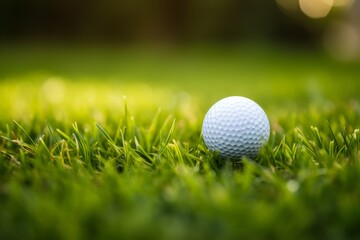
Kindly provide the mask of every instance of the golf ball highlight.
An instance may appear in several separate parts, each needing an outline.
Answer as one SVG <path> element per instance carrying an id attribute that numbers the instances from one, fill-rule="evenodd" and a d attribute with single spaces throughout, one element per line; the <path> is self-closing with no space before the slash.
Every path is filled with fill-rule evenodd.
<path id="1" fill-rule="evenodd" d="M 202 127 L 202 133 L 205 144 L 211 151 L 218 151 L 220 156 L 223 157 L 237 159 L 246 156 L 252 158 L 256 156 L 263 145 L 268 141 L 270 133 L 270 127 L 268 117 L 262 108 L 256 103 L 248 98 L 237 96 L 232 96 L 223 99 L 215 103 L 208 111 L 205 116 Z"/>

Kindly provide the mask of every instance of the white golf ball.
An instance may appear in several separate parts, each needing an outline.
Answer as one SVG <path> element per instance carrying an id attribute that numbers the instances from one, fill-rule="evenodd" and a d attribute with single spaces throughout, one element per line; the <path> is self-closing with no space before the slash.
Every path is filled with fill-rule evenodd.
<path id="1" fill-rule="evenodd" d="M 237 96 L 232 96 L 223 99 L 215 103 L 206 114 L 202 126 L 202 133 L 205 144 L 211 151 L 218 151 L 220 156 L 223 157 L 236 159 L 245 156 L 252 158 L 256 156 L 263 144 L 265 144 L 269 140 L 270 130 L 269 121 L 263 109 L 256 103 L 248 98 Z"/>

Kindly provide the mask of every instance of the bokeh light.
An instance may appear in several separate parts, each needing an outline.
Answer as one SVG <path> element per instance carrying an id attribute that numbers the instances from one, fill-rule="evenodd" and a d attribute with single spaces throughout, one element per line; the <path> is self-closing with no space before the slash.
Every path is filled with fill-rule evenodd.
<path id="1" fill-rule="evenodd" d="M 44 96 L 46 100 L 52 103 L 58 103 L 62 101 L 64 97 L 65 93 L 65 87 L 62 79 L 61 78 L 51 77 L 45 81 L 42 87 Z"/>
<path id="2" fill-rule="evenodd" d="M 299 0 L 300 9 L 301 9 L 304 14 L 311 18 L 321 18 L 326 17 L 329 13 L 334 4 L 334 0 Z"/>

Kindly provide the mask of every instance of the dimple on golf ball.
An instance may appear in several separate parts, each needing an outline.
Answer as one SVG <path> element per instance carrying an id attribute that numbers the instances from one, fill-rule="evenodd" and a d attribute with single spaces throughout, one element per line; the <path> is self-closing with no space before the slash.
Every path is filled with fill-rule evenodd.
<path id="1" fill-rule="evenodd" d="M 232 97 L 227 97 L 215 103 L 206 114 L 202 126 L 202 133 L 205 144 L 210 150 L 219 152 L 219 156 L 233 159 L 237 159 L 246 156 L 252 158 L 256 156 L 263 144 L 264 144 L 268 141 L 270 133 L 270 129 L 268 117 L 262 108 L 256 103 L 248 98 L 237 96 L 230 96 Z"/>

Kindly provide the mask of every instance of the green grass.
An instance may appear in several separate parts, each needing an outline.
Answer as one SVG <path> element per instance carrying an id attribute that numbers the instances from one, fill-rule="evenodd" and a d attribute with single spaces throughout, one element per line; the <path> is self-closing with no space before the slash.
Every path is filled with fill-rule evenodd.
<path id="1" fill-rule="evenodd" d="M 276 48 L 233 47 L 151 51 L 147 49 L 75 49 L 13 47 L 1 47 L 0 64 L 0 122 L 0 235 L 2 239 L 53 239 L 134 238 L 171 239 L 198 238 L 221 239 L 356 239 L 360 237 L 358 225 L 360 218 L 360 140 L 359 63 L 337 63 L 319 53 Z M 270 140 L 255 160 L 245 158 L 241 161 L 222 160 L 206 149 L 201 137 L 201 123 L 207 110 L 216 100 L 229 95 L 242 95 L 252 98 L 263 106 L 270 120 L 271 128 Z"/>

